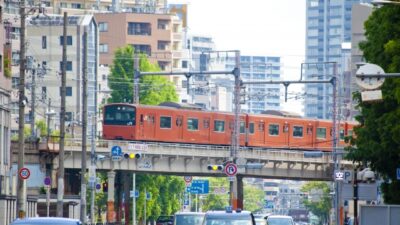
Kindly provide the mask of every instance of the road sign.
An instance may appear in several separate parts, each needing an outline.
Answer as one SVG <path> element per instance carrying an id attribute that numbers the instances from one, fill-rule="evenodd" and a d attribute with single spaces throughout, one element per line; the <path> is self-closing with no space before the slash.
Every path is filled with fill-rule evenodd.
<path id="1" fill-rule="evenodd" d="M 397 176 L 397 180 L 400 180 L 400 168 L 397 168 L 397 174 L 396 172 Z"/>
<path id="2" fill-rule="evenodd" d="M 192 176 L 184 176 L 184 179 L 186 183 L 190 183 L 192 180 Z"/>
<path id="3" fill-rule="evenodd" d="M 335 180 L 338 181 L 342 181 L 344 178 L 344 172 L 339 170 L 340 171 L 335 171 Z"/>
<path id="4" fill-rule="evenodd" d="M 49 186 L 51 185 L 51 179 L 48 175 L 47 177 L 45 177 L 44 181 L 44 185 Z"/>
<path id="5" fill-rule="evenodd" d="M 95 186 L 96 190 L 100 190 L 101 188 L 101 184 L 99 183 L 98 182 Z"/>
<path id="6" fill-rule="evenodd" d="M 139 191 L 137 190 L 135 190 L 135 194 L 133 191 L 130 191 L 130 196 L 132 199 L 134 195 L 136 199 L 137 198 L 139 197 Z"/>
<path id="7" fill-rule="evenodd" d="M 369 78 L 356 77 L 356 82 L 360 87 L 364 89 L 371 90 L 378 89 L 384 82 L 384 78 L 382 77 L 367 77 Z M 362 66 L 357 70 L 356 75 L 364 75 L 362 74 L 369 75 L 378 75 L 378 74 L 383 76 L 385 73 L 383 69 L 379 66 L 374 64 L 366 64 Z"/>
<path id="8" fill-rule="evenodd" d="M 28 179 L 30 175 L 30 170 L 27 168 L 21 168 L 19 172 L 19 175 L 21 179 Z"/>
<path id="9" fill-rule="evenodd" d="M 148 145 L 146 144 L 133 143 L 129 143 L 128 146 L 128 150 L 141 151 L 147 151 L 148 149 Z"/>
<path id="10" fill-rule="evenodd" d="M 111 154 L 112 158 L 114 156 L 122 156 L 122 150 L 120 146 L 113 146 L 111 149 Z"/>
<path id="11" fill-rule="evenodd" d="M 151 198 L 151 194 L 152 193 L 148 192 L 146 194 L 146 200 L 150 200 Z"/>
<path id="12" fill-rule="evenodd" d="M 208 194 L 209 192 L 209 181 L 207 180 L 193 180 L 191 186 L 189 187 L 187 187 L 186 191 L 193 194 Z"/>
<path id="13" fill-rule="evenodd" d="M 228 163 L 225 167 L 225 174 L 228 176 L 235 176 L 237 172 L 237 168 L 236 164 L 232 163 Z"/>

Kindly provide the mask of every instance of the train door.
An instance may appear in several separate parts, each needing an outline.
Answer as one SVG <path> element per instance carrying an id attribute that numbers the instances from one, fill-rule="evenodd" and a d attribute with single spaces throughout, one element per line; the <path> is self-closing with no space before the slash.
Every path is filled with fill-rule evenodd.
<path id="1" fill-rule="evenodd" d="M 184 128 L 183 124 L 184 120 L 183 122 L 183 116 L 181 115 L 177 115 L 176 118 L 176 122 L 177 136 L 178 140 L 182 140 L 183 138 L 183 126 Z"/>
<path id="2" fill-rule="evenodd" d="M 266 138 L 265 127 L 265 122 L 263 121 L 258 121 L 257 124 L 257 133 L 258 131 L 257 140 L 258 138 L 257 142 L 262 144 L 265 145 L 266 143 L 265 144 L 266 139 L 264 138 Z"/>
<path id="3" fill-rule="evenodd" d="M 210 125 L 210 119 L 209 117 L 205 117 L 204 119 L 203 117 L 203 127 L 205 131 L 204 133 L 205 137 L 204 140 L 205 138 L 206 143 L 210 143 L 211 130 Z"/>
<path id="4" fill-rule="evenodd" d="M 141 136 L 145 139 L 149 140 L 153 140 L 155 138 L 156 120 L 155 114 L 151 113 L 146 115 L 141 114 L 140 119 L 140 128 Z"/>

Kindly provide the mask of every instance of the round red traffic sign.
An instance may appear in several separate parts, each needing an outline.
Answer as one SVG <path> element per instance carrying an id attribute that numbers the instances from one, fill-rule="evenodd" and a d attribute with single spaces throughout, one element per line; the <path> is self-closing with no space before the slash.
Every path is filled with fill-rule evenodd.
<path id="1" fill-rule="evenodd" d="M 184 179 L 186 183 L 190 183 L 192 180 L 192 176 L 184 176 Z"/>
<path id="2" fill-rule="evenodd" d="M 30 175 L 30 172 L 28 168 L 21 168 L 19 171 L 19 177 L 22 179 L 28 179 Z"/>
<path id="3" fill-rule="evenodd" d="M 235 176 L 237 172 L 237 165 L 233 163 L 228 163 L 227 165 L 226 163 L 225 169 L 225 171 L 224 169 L 226 175 L 229 176 Z"/>

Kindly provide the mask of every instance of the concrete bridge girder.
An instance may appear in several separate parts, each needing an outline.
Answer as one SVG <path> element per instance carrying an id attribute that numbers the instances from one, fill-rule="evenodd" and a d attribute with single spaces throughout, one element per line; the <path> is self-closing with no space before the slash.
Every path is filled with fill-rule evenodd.
<path id="1" fill-rule="evenodd" d="M 225 176 L 222 172 L 207 171 L 207 164 L 221 164 L 230 158 L 229 146 L 204 146 L 154 143 L 147 143 L 147 148 L 142 153 L 142 159 L 124 159 L 113 163 L 108 157 L 106 160 L 97 162 L 97 168 L 104 170 L 125 170 L 143 172 L 185 175 L 190 175 L 207 176 L 214 175 Z M 317 180 L 332 180 L 332 174 L 333 162 L 328 153 L 321 158 L 305 158 L 304 153 L 300 151 L 276 149 L 241 149 L 238 151 L 237 158 L 242 158 L 249 162 L 262 162 L 264 166 L 260 169 L 245 169 L 241 176 L 292 179 Z M 66 168 L 80 168 L 81 150 L 81 146 L 66 146 L 66 153 L 65 164 Z M 97 147 L 96 153 L 108 156 L 110 155 L 110 147 Z M 119 145 L 123 150 L 127 149 L 127 144 L 132 142 L 116 142 L 107 145 Z M 341 165 L 350 166 L 345 163 Z M 88 163 L 90 159 L 88 156 Z"/>

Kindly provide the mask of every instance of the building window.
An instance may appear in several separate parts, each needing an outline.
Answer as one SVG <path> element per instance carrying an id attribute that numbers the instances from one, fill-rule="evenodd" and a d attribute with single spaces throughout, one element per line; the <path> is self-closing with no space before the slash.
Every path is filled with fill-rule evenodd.
<path id="1" fill-rule="evenodd" d="M 325 139 L 326 137 L 326 128 L 317 128 L 316 133 L 317 138 L 320 139 Z"/>
<path id="2" fill-rule="evenodd" d="M 18 89 L 19 85 L 19 77 L 12 77 L 12 88 L 14 89 Z"/>
<path id="3" fill-rule="evenodd" d="M 72 36 L 67 36 L 67 45 L 72 45 Z M 60 45 L 63 45 L 64 41 L 64 36 L 60 36 L 59 40 L 60 38 Z"/>
<path id="4" fill-rule="evenodd" d="M 187 129 L 192 131 L 196 131 L 199 130 L 198 125 L 198 119 L 192 118 L 188 118 L 187 123 Z"/>
<path id="5" fill-rule="evenodd" d="M 165 30 L 169 29 L 169 26 L 170 20 L 158 19 L 158 23 L 157 28 L 161 30 Z"/>
<path id="6" fill-rule="evenodd" d="M 224 125 L 225 127 L 225 121 L 219 120 L 215 120 L 214 123 L 214 131 L 217 132 L 224 132 L 225 128 Z"/>
<path id="7" fill-rule="evenodd" d="M 66 90 L 66 96 L 72 96 L 72 87 L 68 87 L 67 85 Z M 60 88 L 60 97 L 61 95 L 61 86 Z"/>
<path id="8" fill-rule="evenodd" d="M 107 80 L 107 75 L 105 74 L 102 75 L 102 79 L 103 81 Z"/>
<path id="9" fill-rule="evenodd" d="M 42 87 L 42 100 L 45 100 L 47 97 L 47 87 Z"/>
<path id="10" fill-rule="evenodd" d="M 42 36 L 42 49 L 46 49 L 47 47 L 47 37 L 46 36 Z"/>
<path id="11" fill-rule="evenodd" d="M 158 41 L 158 50 L 168 50 L 169 46 L 169 41 Z"/>
<path id="12" fill-rule="evenodd" d="M 98 26 L 99 32 L 107 32 L 108 30 L 108 23 L 104 22 L 99 22 Z"/>
<path id="13" fill-rule="evenodd" d="M 83 6 L 79 3 L 71 3 L 71 8 L 77 9 L 81 9 L 82 7 Z"/>
<path id="14" fill-rule="evenodd" d="M 151 54 L 151 46 L 149 45 L 135 45 L 137 44 L 133 45 L 135 53 L 142 53 L 147 55 L 148 56 L 152 55 Z"/>
<path id="15" fill-rule="evenodd" d="M 60 3 L 60 8 L 68 8 L 68 4 L 63 2 Z"/>
<path id="16" fill-rule="evenodd" d="M 99 52 L 102 53 L 108 53 L 108 44 L 100 44 L 99 47 Z"/>
<path id="17" fill-rule="evenodd" d="M 67 122 L 71 122 L 73 117 L 73 112 L 65 112 L 65 121 Z"/>
<path id="18" fill-rule="evenodd" d="M 133 22 L 129 22 L 128 25 L 128 35 L 140 35 L 151 36 L 151 24 L 149 23 L 143 23 Z"/>
<path id="19" fill-rule="evenodd" d="M 12 52 L 12 64 L 13 66 L 17 66 L 19 65 L 20 55 L 19 51 L 17 52 Z"/>
<path id="20" fill-rule="evenodd" d="M 160 128 L 169 128 L 167 129 L 171 128 L 171 117 L 161 116 L 160 119 Z"/>
<path id="21" fill-rule="evenodd" d="M 182 62 L 182 68 L 188 68 L 188 61 L 184 60 Z"/>
<path id="22" fill-rule="evenodd" d="M 293 126 L 293 137 L 303 137 L 303 127 L 301 126 Z"/>
<path id="23" fill-rule="evenodd" d="M 67 71 L 72 71 L 72 61 L 67 61 L 66 70 Z M 61 60 L 60 65 L 60 71 L 64 70 L 63 69 L 63 63 Z"/>
<path id="24" fill-rule="evenodd" d="M 269 124 L 269 135 L 274 136 L 278 136 L 279 134 L 279 125 L 277 124 Z"/>

